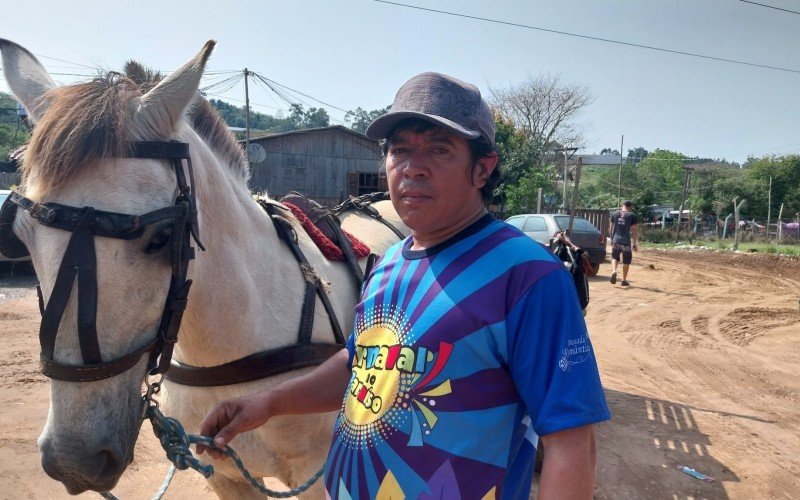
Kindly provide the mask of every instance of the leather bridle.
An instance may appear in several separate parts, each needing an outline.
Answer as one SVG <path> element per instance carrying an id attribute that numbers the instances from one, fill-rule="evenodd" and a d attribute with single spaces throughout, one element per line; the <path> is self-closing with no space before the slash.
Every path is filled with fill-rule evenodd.
<path id="1" fill-rule="evenodd" d="M 25 210 L 40 224 L 72 233 L 59 268 L 54 286 L 46 306 L 39 288 L 39 300 L 42 317 L 39 334 L 41 347 L 40 365 L 43 374 L 53 379 L 74 382 L 85 382 L 106 379 L 122 373 L 135 366 L 144 354 L 149 352 L 148 374 L 164 374 L 169 367 L 192 280 L 187 279 L 188 263 L 195 255 L 190 238 L 203 250 L 199 235 L 192 166 L 188 144 L 175 141 L 165 142 L 132 142 L 129 158 L 169 160 L 176 174 L 178 194 L 174 205 L 139 215 L 134 215 L 102 211 L 89 206 L 80 208 L 51 202 L 38 203 L 14 191 L 0 208 L 0 252 L 11 258 L 25 257 L 29 252 L 13 232 L 13 224 L 18 208 Z M 170 285 L 156 336 L 145 345 L 112 360 L 103 360 L 96 329 L 98 287 L 94 238 L 99 237 L 132 240 L 140 238 L 148 227 L 162 221 L 171 221 L 171 276 Z M 77 325 L 82 365 L 61 363 L 54 359 L 55 344 L 59 326 L 71 294 L 76 276 L 78 281 L 78 296 Z M 182 161 L 186 161 L 188 180 Z"/>

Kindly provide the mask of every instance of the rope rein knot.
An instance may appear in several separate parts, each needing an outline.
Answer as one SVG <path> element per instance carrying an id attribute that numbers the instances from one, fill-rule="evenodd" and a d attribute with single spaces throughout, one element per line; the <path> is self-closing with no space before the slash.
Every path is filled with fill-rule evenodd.
<path id="1" fill-rule="evenodd" d="M 149 406 L 147 416 L 151 421 L 154 433 L 159 440 L 168 458 L 178 470 L 194 469 L 207 478 L 211 477 L 214 473 L 214 466 L 204 464 L 194 457 L 190 449 L 190 440 L 181 423 L 172 418 L 164 416 L 156 406 Z"/>
<path id="2" fill-rule="evenodd" d="M 163 415 L 152 397 L 145 397 L 145 403 L 144 418 L 148 418 L 151 422 L 154 433 L 159 440 L 168 458 L 173 464 L 161 488 L 152 500 L 160 500 L 166 492 L 172 479 L 175 469 L 184 470 L 191 468 L 197 471 L 207 479 L 214 474 L 214 467 L 209 464 L 204 464 L 194 457 L 189 446 L 193 444 L 199 444 L 218 449 L 232 459 L 244 479 L 255 489 L 268 497 L 277 498 L 287 498 L 292 497 L 309 489 L 322 475 L 325 467 L 319 469 L 309 480 L 297 487 L 286 491 L 277 491 L 266 487 L 257 479 L 252 476 L 234 450 L 227 446 L 221 449 L 217 447 L 210 437 L 195 435 L 187 435 L 182 424 L 177 420 Z M 150 395 L 158 392 L 159 383 L 151 384 L 147 383 Z M 110 492 L 104 492 L 100 495 L 109 500 L 120 500 Z"/>

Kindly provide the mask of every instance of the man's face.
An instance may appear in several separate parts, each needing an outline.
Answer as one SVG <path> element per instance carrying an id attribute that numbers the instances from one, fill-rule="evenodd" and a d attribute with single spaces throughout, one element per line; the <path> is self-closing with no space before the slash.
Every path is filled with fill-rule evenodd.
<path id="1" fill-rule="evenodd" d="M 413 231 L 415 236 L 429 237 L 447 233 L 450 228 L 457 227 L 476 213 L 483 206 L 479 189 L 491 172 L 485 173 L 480 165 L 473 170 L 473 162 L 468 140 L 439 128 L 435 128 L 422 132 L 416 132 L 412 130 L 401 130 L 391 138 L 386 158 L 388 185 L 394 206 L 404 223 Z"/>

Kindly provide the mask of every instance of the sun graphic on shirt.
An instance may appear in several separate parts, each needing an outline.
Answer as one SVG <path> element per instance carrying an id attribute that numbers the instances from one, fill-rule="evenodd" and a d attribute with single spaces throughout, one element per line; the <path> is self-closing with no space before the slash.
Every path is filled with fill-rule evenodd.
<path id="1" fill-rule="evenodd" d="M 372 424 L 381 418 L 391 407 L 398 392 L 401 372 L 393 369 L 399 356 L 399 344 L 395 332 L 383 325 L 376 325 L 359 334 L 355 359 L 344 410 L 346 418 L 354 425 L 359 426 Z"/>
<path id="2" fill-rule="evenodd" d="M 386 439 L 402 428 L 409 433 L 409 446 L 421 446 L 425 435 L 430 434 L 438 419 L 434 410 L 437 398 L 451 393 L 450 381 L 446 380 L 435 387 L 428 386 L 443 369 L 451 353 L 452 345 L 441 342 L 436 351 L 419 345 L 414 345 L 405 322 L 393 307 L 389 306 L 388 313 L 381 308 L 372 314 L 358 321 L 352 372 L 345 397 L 340 428 L 345 442 L 359 447 L 379 439 Z"/>

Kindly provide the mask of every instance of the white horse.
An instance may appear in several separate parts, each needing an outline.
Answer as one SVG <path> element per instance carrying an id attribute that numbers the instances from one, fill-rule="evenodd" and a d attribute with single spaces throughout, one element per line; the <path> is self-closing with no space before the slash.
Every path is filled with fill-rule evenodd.
<path id="1" fill-rule="evenodd" d="M 0 39 L 6 81 L 37 124 L 23 164 L 23 193 L 30 200 L 129 214 L 140 214 L 173 205 L 177 195 L 176 176 L 165 160 L 130 158 L 118 153 L 132 141 L 179 141 L 188 144 L 194 167 L 194 182 L 201 240 L 205 247 L 190 264 L 188 274 L 193 282 L 173 359 L 192 366 L 215 366 L 258 352 L 296 342 L 305 281 L 288 247 L 278 239 L 272 220 L 251 196 L 247 186 L 249 168 L 238 144 L 198 93 L 198 84 L 215 43 L 209 41 L 198 55 L 146 93 L 133 82 L 118 75 L 59 89 L 30 51 Z M 143 356 L 133 368 L 103 380 L 80 382 L 52 380 L 50 411 L 39 441 L 43 468 L 50 476 L 62 482 L 72 495 L 86 490 L 107 491 L 113 487 L 131 461 L 140 426 L 141 396 L 147 356 Z M 169 251 L 159 253 L 158 226 L 134 240 L 95 237 L 98 296 L 96 320 L 98 342 L 103 360 L 116 358 L 148 343 L 157 331 L 170 281 Z M 295 417 L 276 417 L 259 429 L 239 436 L 231 443 L 256 477 L 276 477 L 291 487 L 308 479 L 324 462 L 329 447 L 334 414 Z M 220 400 L 260 390 L 301 373 L 309 368 L 257 381 L 218 387 L 200 388 L 170 384 L 162 398 L 163 413 L 181 420 L 189 432 L 196 431 L 204 415 Z M 71 233 L 37 223 L 27 211 L 19 210 L 11 228 L 29 250 L 46 300 L 50 300 L 58 269 Z M 297 227 L 298 243 L 319 276 L 331 284 L 330 298 L 346 336 L 351 327 L 357 289 L 345 264 L 327 262 L 291 216 L 286 216 Z M 78 285 L 74 286 L 58 329 L 53 360 L 72 365 L 84 364 L 76 327 Z M 367 243 L 374 253 L 381 253 L 398 238 L 385 226 L 365 216 L 349 214 L 343 227 Z M 214 463 L 217 472 L 209 481 L 216 494 L 225 498 L 262 498 L 241 479 L 230 460 Z M 333 337 L 327 315 L 318 298 L 312 340 L 332 343 Z M 387 201 L 375 206 L 387 219 L 408 233 Z M 321 497 L 321 480 L 307 495 Z"/>

